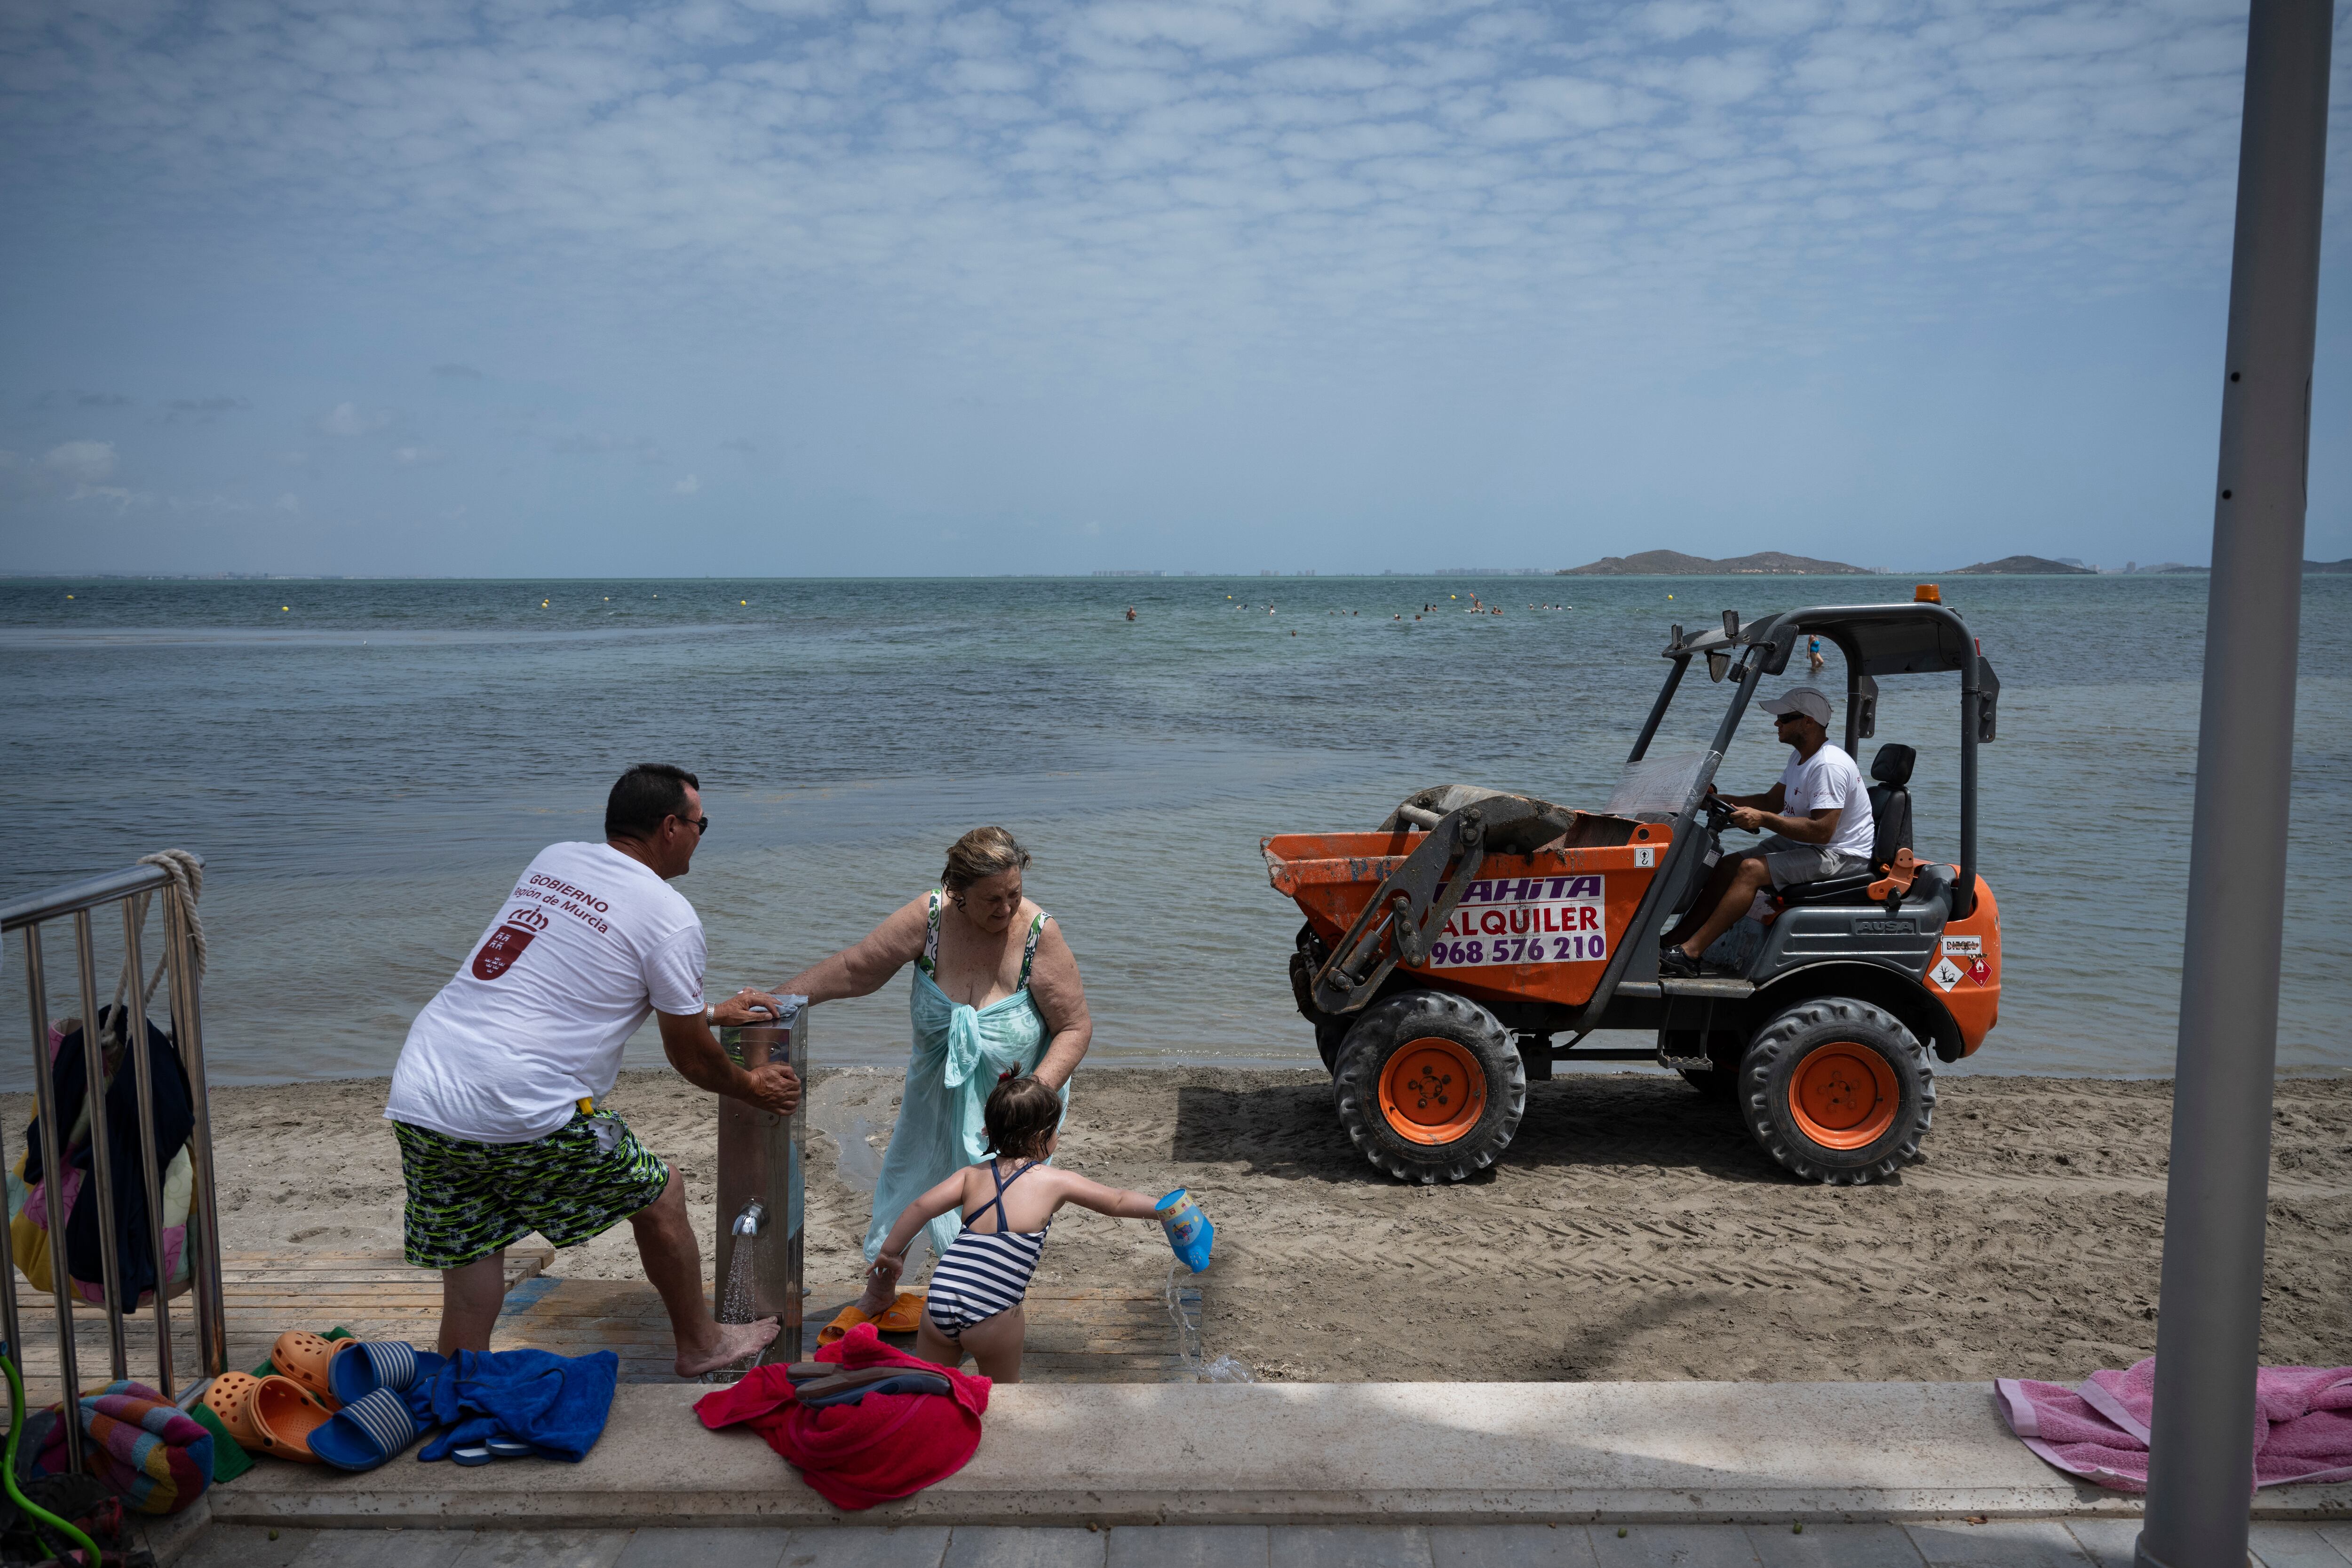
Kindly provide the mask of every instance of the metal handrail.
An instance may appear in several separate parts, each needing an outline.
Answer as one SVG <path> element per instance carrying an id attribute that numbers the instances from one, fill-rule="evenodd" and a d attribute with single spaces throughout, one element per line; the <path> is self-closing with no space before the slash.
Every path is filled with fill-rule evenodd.
<path id="1" fill-rule="evenodd" d="M 123 1006 L 125 1047 L 135 1087 L 154 1289 L 159 1388 L 168 1400 L 176 1396 L 162 1204 L 163 1169 L 155 1142 L 154 1090 L 146 1048 L 148 1021 L 142 942 L 146 895 L 163 891 L 163 936 L 169 987 L 169 1036 L 188 1078 L 193 1123 L 187 1142 L 193 1178 L 186 1238 L 202 1376 L 216 1376 L 227 1370 L 225 1313 L 194 927 L 178 882 L 162 867 L 144 863 L 0 907 L 0 932 L 22 931 L 33 1045 L 34 1079 L 62 1387 L 69 1406 L 80 1391 L 61 1177 L 65 1144 L 47 1043 L 49 1023 L 42 926 L 70 916 L 80 1008 L 85 1087 L 111 1373 L 115 1382 L 128 1377 L 124 1293 L 114 1218 L 116 1207 L 109 1139 L 91 911 L 110 903 L 120 904 L 130 980 Z M 10 1355 L 21 1363 L 23 1344 L 11 1237 L 0 1225 L 0 1326 Z M 82 1468 L 84 1445 L 78 1413 L 69 1408 L 63 1431 L 71 1468 Z M 0 1130 L 0 1164 L 5 1164 L 5 1130 Z"/>
<path id="2" fill-rule="evenodd" d="M 50 892 L 0 906 L 0 934 L 76 912 L 87 910 L 136 893 L 154 890 L 168 884 L 169 876 L 161 867 L 141 864 L 121 870 L 83 879 Z"/>

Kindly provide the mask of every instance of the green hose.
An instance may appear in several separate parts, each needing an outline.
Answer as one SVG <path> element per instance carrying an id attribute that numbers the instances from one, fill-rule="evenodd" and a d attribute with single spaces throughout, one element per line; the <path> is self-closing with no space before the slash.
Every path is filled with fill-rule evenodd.
<path id="1" fill-rule="evenodd" d="M 16 1479 L 18 1446 L 26 1417 L 23 1383 L 10 1348 L 0 1342 L 0 1368 L 5 1368 L 10 1389 L 10 1421 L 5 1447 L 5 1471 L 0 1471 L 7 1496 L 37 1526 L 48 1525 L 78 1544 L 86 1554 L 88 1568 L 98 1568 L 102 1557 L 96 1543 L 78 1528 L 34 1504 L 21 1490 Z M 78 1407 L 60 1412 L 60 1419 L 79 1419 Z"/>

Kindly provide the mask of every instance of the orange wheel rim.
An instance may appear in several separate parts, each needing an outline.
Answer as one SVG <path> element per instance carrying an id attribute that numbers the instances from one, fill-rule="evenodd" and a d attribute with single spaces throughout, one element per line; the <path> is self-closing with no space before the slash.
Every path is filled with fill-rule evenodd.
<path id="1" fill-rule="evenodd" d="M 1474 1055 L 1461 1044 L 1442 1037 L 1427 1037 L 1410 1042 L 1393 1053 L 1383 1067 L 1380 1083 L 1381 1109 L 1389 1126 L 1410 1142 L 1433 1145 L 1450 1143 L 1465 1136 L 1475 1126 L 1483 1113 L 1486 1098 L 1484 1073 Z"/>
<path id="2" fill-rule="evenodd" d="M 1842 1150 L 1860 1149 L 1876 1141 L 1894 1125 L 1900 1104 L 1900 1087 L 1892 1067 L 1876 1052 L 1851 1042 L 1830 1042 L 1812 1050 L 1797 1066 L 1789 1086 L 1789 1104 L 1795 1122 L 1807 1138 L 1822 1147 Z"/>

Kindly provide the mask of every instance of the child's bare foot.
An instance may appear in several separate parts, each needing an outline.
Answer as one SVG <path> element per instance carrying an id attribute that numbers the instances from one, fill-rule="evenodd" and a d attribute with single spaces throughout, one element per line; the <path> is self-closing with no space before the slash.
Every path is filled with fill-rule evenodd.
<path id="1" fill-rule="evenodd" d="M 714 1323 L 715 1337 L 709 1345 L 701 1349 L 680 1347 L 673 1367 L 679 1377 L 694 1377 L 744 1360 L 766 1347 L 779 1333 L 779 1320 L 768 1317 L 750 1323 Z"/>
<path id="2" fill-rule="evenodd" d="M 896 1300 L 895 1278 L 887 1279 L 869 1272 L 864 1291 L 853 1305 L 869 1319 L 877 1316 Z"/>

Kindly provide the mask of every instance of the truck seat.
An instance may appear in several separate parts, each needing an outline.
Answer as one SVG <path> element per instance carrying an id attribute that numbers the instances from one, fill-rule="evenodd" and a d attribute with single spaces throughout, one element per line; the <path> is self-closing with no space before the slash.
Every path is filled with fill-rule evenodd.
<path id="1" fill-rule="evenodd" d="M 1867 789 L 1874 814 L 1873 867 L 1879 873 L 1891 865 L 1898 849 L 1914 848 L 1911 799 L 1906 786 L 1916 763 L 1915 748 L 1892 742 L 1877 749 L 1869 773 L 1875 782 Z"/>

